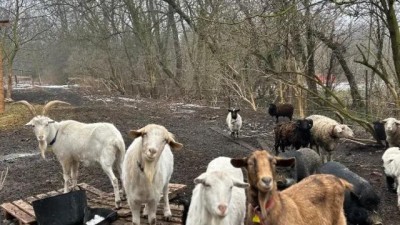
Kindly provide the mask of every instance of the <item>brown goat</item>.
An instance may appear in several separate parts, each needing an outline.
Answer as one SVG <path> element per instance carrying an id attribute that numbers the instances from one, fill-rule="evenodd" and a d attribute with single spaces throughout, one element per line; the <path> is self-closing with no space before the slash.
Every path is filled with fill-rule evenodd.
<path id="1" fill-rule="evenodd" d="M 275 178 L 275 166 L 290 166 L 295 162 L 295 158 L 284 159 L 270 155 L 266 150 L 256 150 L 249 157 L 238 159 L 232 159 L 231 162 L 234 167 L 243 167 L 247 169 L 248 176 L 248 180 L 251 186 L 248 190 L 248 197 L 249 205 L 246 224 L 252 224 L 251 220 L 255 214 L 259 214 L 262 225 L 266 224 L 271 225 L 346 225 L 346 221 L 343 208 L 345 189 L 352 189 L 352 185 L 345 181 L 332 175 L 313 175 L 306 178 L 300 182 L 281 192 L 277 191 L 277 186 Z M 259 207 L 262 212 L 257 211 Z"/>

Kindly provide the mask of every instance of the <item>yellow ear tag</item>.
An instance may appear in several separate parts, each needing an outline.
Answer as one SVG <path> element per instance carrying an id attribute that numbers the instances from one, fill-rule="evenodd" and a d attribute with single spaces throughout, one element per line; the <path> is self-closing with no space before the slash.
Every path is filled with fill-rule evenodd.
<path id="1" fill-rule="evenodd" d="M 260 217 L 259 219 L 258 215 L 254 215 L 254 218 L 253 216 L 252 222 L 256 223 L 260 223 Z"/>

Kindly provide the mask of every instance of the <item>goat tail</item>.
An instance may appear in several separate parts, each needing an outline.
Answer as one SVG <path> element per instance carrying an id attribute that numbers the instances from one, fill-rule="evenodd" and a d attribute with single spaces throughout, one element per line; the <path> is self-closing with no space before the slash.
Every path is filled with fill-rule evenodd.
<path id="1" fill-rule="evenodd" d="M 115 140 L 114 146 L 115 146 L 117 151 L 116 152 L 116 158 L 115 163 L 114 163 L 117 168 L 119 173 L 120 173 L 120 176 L 122 176 L 122 165 L 124 160 L 125 154 L 125 144 L 122 138 L 120 139 Z"/>

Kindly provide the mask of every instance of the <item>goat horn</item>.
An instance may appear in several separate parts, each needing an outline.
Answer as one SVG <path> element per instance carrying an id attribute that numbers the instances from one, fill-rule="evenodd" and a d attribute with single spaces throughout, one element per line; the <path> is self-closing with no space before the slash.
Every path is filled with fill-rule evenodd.
<path id="1" fill-rule="evenodd" d="M 46 115 L 47 111 L 53 106 L 58 104 L 62 104 L 71 105 L 70 103 L 62 101 L 56 100 L 54 100 L 49 102 L 43 107 L 42 114 L 42 115 Z"/>
<path id="2" fill-rule="evenodd" d="M 36 116 L 37 114 L 35 109 L 34 106 L 25 100 L 21 100 L 21 101 L 14 102 L 13 104 L 22 104 L 28 107 L 29 110 L 33 116 Z"/>

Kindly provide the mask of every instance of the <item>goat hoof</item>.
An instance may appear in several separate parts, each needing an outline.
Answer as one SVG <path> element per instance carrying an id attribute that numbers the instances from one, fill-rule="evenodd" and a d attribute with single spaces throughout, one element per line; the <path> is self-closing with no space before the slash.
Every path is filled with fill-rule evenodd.
<path id="1" fill-rule="evenodd" d="M 164 216 L 164 221 L 171 221 L 172 217 L 170 216 Z"/>
<path id="2" fill-rule="evenodd" d="M 122 206 L 122 205 L 121 201 L 116 201 L 115 204 L 115 209 L 117 209 L 117 210 L 121 208 Z"/>

